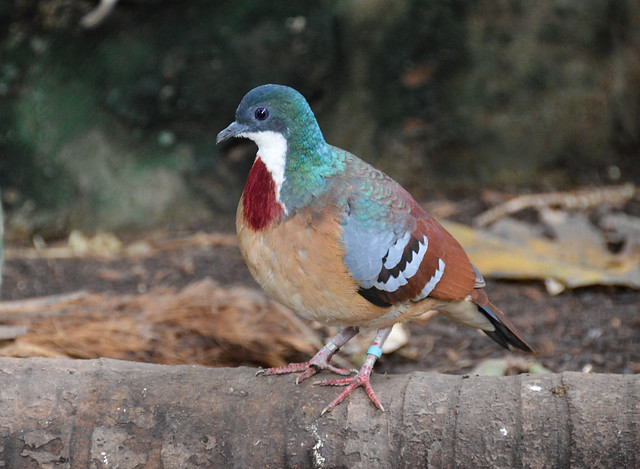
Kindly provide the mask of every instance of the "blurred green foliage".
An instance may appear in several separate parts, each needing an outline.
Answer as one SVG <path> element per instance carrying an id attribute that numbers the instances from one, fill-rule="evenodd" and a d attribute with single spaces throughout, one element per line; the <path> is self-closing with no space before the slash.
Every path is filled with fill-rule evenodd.
<path id="1" fill-rule="evenodd" d="M 603 168 L 618 164 L 626 177 L 639 179 L 640 118 L 640 35 L 632 19 L 640 17 L 640 5 L 631 0 L 557 0 L 543 3 L 448 0 L 258 2 L 242 0 L 232 2 L 140 0 L 120 3 L 97 29 L 82 30 L 78 20 L 96 5 L 92 0 L 28 0 L 0 4 L 0 185 L 4 187 L 11 229 L 27 234 L 37 231 L 63 232 L 69 228 L 140 229 L 164 223 L 200 220 L 218 212 L 233 212 L 254 148 L 240 143 L 228 158 L 214 145 L 215 134 L 230 122 L 240 98 L 254 86 L 269 82 L 291 85 L 308 97 L 328 140 L 382 167 L 421 199 L 435 189 L 477 188 L 482 185 L 557 185 L 602 183 Z"/>

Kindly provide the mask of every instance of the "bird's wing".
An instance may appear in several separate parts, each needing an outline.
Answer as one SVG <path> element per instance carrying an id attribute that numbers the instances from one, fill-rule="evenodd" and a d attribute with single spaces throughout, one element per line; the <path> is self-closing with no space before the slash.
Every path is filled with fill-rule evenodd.
<path id="1" fill-rule="evenodd" d="M 433 218 L 424 211 L 402 187 L 381 173 L 377 172 L 373 176 L 355 178 L 349 183 L 350 190 L 342 215 L 342 236 L 345 252 L 344 262 L 350 273 L 360 284 L 359 293 L 373 304 L 387 306 L 428 297 L 450 300 L 460 300 L 472 293 L 475 284 L 481 280 L 459 243 Z"/>

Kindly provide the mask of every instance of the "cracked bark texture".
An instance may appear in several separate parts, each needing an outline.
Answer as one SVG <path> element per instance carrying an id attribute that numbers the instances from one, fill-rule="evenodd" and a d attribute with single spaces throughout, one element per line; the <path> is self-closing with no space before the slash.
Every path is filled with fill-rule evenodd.
<path id="1" fill-rule="evenodd" d="M 295 387 L 293 377 L 255 377 L 255 369 L 155 365 L 104 359 L 90 360 L 15 359 L 0 358 L 0 467 L 117 468 L 274 467 L 499 467 L 511 468 L 526 467 L 640 467 L 640 376 L 566 373 L 549 375 L 522 375 L 503 378 L 443 375 L 417 372 L 407 375 L 374 375 L 371 381 L 387 412 L 376 410 L 360 390 L 324 418 L 319 417 L 320 410 L 335 396 L 337 389 L 315 387 L 307 382 Z"/>

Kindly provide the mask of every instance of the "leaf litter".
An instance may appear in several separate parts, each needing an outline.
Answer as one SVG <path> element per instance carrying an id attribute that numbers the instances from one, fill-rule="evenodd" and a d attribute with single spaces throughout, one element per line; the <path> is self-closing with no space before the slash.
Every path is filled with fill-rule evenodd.
<path id="1" fill-rule="evenodd" d="M 66 242 L 48 244 L 42 239 L 34 240 L 34 247 L 8 247 L 4 290 L 13 300 L 0 302 L 0 321 L 6 333 L 0 344 L 0 354 L 7 356 L 37 356 L 91 358 L 100 356 L 172 364 L 186 363 L 213 366 L 276 366 L 309 358 L 335 330 L 315 323 L 306 323 L 264 295 L 249 278 L 237 252 L 234 233 L 200 230 L 174 236 L 159 232 L 124 241 L 107 232 L 89 236 L 74 231 Z M 622 291 L 611 297 L 603 290 L 578 290 L 575 296 L 566 292 L 582 287 L 640 289 L 640 218 L 624 209 L 629 198 L 604 197 L 588 198 L 599 203 L 557 203 L 563 193 L 540 199 L 555 203 L 520 204 L 526 217 L 511 208 L 482 227 L 473 227 L 449 220 L 443 223 L 463 245 L 485 277 L 520 282 L 522 286 L 492 282 L 489 287 L 493 298 L 536 345 L 539 359 L 552 371 L 589 369 L 639 372 L 640 319 L 637 314 L 637 295 Z M 482 359 L 492 356 L 498 370 L 532 370 L 542 366 L 533 360 L 512 359 L 475 331 L 450 324 L 431 314 L 398 329 L 395 348 L 382 358 L 378 371 L 404 372 L 414 368 L 450 372 L 482 372 Z M 335 359 L 341 367 L 356 363 L 368 344 L 365 337 L 344 348 Z M 456 216 L 473 203 L 448 201 L 430 211 L 441 216 Z M 555 300 L 531 282 L 541 281 L 550 294 L 564 293 Z M 588 190 L 582 190 L 577 198 L 588 196 Z M 529 203 L 537 197 L 527 195 Z"/>

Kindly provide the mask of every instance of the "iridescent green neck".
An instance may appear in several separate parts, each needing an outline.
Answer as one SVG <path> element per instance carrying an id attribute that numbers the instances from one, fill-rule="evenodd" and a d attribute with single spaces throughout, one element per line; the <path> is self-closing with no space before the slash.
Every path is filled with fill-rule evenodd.
<path id="1" fill-rule="evenodd" d="M 322 139 L 321 143 L 313 142 L 317 145 L 307 145 L 296 145 L 290 144 L 287 154 L 285 173 L 285 178 L 281 190 L 280 197 L 288 211 L 301 207 L 309 205 L 313 199 L 322 195 L 328 190 L 327 178 L 344 171 L 345 162 L 344 154 L 336 151 Z"/>

